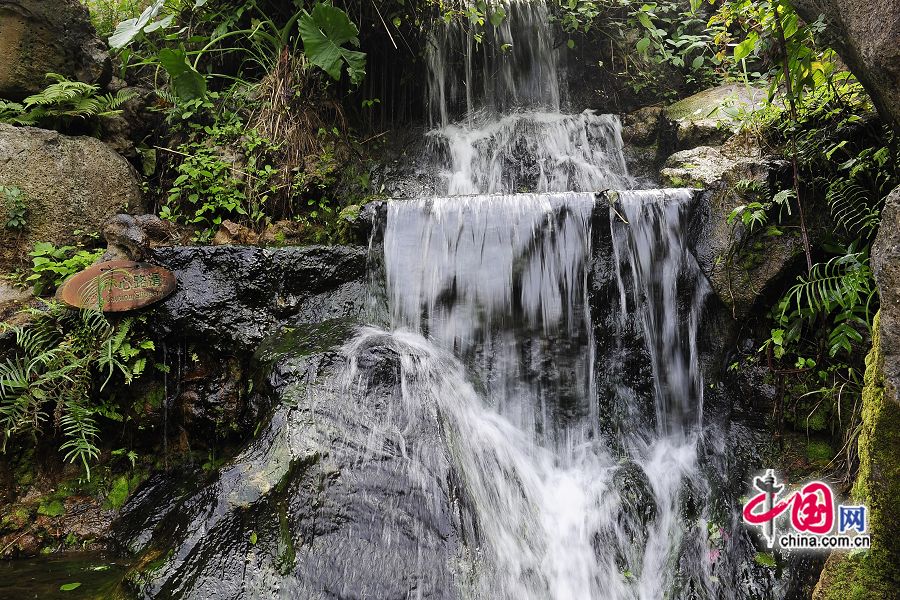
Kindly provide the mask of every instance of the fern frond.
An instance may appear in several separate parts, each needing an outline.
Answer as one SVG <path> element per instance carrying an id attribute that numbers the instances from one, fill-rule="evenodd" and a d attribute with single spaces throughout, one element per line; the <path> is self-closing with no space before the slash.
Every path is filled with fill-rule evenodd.
<path id="1" fill-rule="evenodd" d="M 868 238 L 876 231 L 880 221 L 881 198 L 855 181 L 848 179 L 840 179 L 830 185 L 826 194 L 826 200 L 835 223 L 841 226 L 850 233 Z"/>
<path id="2" fill-rule="evenodd" d="M 72 463 L 80 461 L 85 469 L 87 479 L 90 480 L 90 462 L 99 458 L 100 451 L 98 446 L 99 436 L 99 428 L 96 422 L 96 409 L 87 406 L 80 401 L 72 400 L 65 403 L 64 410 L 61 420 L 62 431 L 66 440 L 59 449 L 66 452 L 64 459 Z"/>
<path id="3" fill-rule="evenodd" d="M 846 308 L 858 304 L 861 299 L 868 299 L 875 290 L 872 272 L 869 266 L 867 252 L 852 252 L 844 255 L 835 257 L 826 262 L 815 264 L 807 277 L 798 277 L 798 282 L 788 292 L 786 297 L 788 301 L 782 309 L 783 318 L 791 303 L 800 311 L 815 312 L 829 312 L 837 307 Z"/>

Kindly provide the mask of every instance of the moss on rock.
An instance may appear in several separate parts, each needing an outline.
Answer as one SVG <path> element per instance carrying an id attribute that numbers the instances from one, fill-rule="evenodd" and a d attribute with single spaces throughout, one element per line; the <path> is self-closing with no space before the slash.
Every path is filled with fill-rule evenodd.
<path id="1" fill-rule="evenodd" d="M 874 600 L 895 598 L 900 584 L 900 538 L 893 530 L 893 524 L 900 522 L 900 406 L 893 400 L 897 395 L 896 384 L 885 377 L 882 350 L 880 344 L 880 315 L 876 315 L 873 328 L 873 347 L 866 359 L 866 368 L 862 398 L 862 426 L 859 438 L 860 468 L 852 492 L 853 500 L 868 506 L 868 531 L 872 539 L 871 549 L 864 553 L 836 553 L 829 558 L 813 596 L 814 600 L 843 600 L 859 598 Z"/>

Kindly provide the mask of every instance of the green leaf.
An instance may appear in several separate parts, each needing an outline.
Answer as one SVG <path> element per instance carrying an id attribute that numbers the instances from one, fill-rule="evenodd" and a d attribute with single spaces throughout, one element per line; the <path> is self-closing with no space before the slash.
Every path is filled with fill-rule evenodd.
<path id="1" fill-rule="evenodd" d="M 650 38 L 645 37 L 637 42 L 636 47 L 639 53 L 645 53 L 649 47 L 651 42 Z"/>
<path id="2" fill-rule="evenodd" d="M 751 54 L 751 53 L 755 48 L 759 37 L 757 33 L 751 32 L 746 39 L 737 45 L 734 50 L 734 57 L 735 61 L 741 61 Z"/>
<path id="3" fill-rule="evenodd" d="M 121 49 L 128 45 L 140 34 L 141 34 L 150 23 L 158 14 L 163 7 L 165 0 L 155 0 L 136 18 L 128 19 L 118 24 L 113 34 L 108 41 L 111 48 L 116 49 Z"/>
<path id="4" fill-rule="evenodd" d="M 206 79 L 189 64 L 185 51 L 181 49 L 164 48 L 159 52 L 157 57 L 160 63 L 169 75 L 172 88 L 178 98 L 184 101 L 189 101 L 205 97 L 207 89 Z"/>
<path id="5" fill-rule="evenodd" d="M 691 65 L 693 69 L 698 69 L 703 66 L 704 62 L 704 55 L 700 55 L 696 57 L 692 61 Z"/>
<path id="6" fill-rule="evenodd" d="M 306 55 L 312 63 L 321 68 L 334 80 L 340 79 L 342 69 L 345 65 L 353 85 L 359 84 L 365 75 L 366 57 L 365 53 L 348 49 L 343 46 L 348 43 L 359 47 L 358 29 L 342 9 L 320 3 L 315 5 L 311 13 L 305 13 L 297 22 Z"/>
<path id="7" fill-rule="evenodd" d="M 505 20 L 507 15 L 505 11 L 501 6 L 492 11 L 489 17 L 489 21 L 494 27 L 498 27 Z"/>
<path id="8" fill-rule="evenodd" d="M 72 583 L 67 583 L 60 586 L 60 591 L 70 591 L 74 590 L 78 588 L 82 585 L 81 582 L 70 582 Z"/>
<path id="9" fill-rule="evenodd" d="M 652 32 L 653 32 L 657 29 L 653 25 L 651 20 L 649 16 L 644 12 L 638 12 L 637 17 L 639 21 L 644 27 Z"/>

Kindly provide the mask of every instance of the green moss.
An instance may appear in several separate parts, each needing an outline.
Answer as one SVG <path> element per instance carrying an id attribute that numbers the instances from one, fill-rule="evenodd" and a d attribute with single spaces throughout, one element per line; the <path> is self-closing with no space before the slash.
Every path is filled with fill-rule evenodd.
<path id="1" fill-rule="evenodd" d="M 885 380 L 880 345 L 880 315 L 876 315 L 873 328 L 873 347 L 867 357 L 862 402 L 862 424 L 858 442 L 860 462 L 859 474 L 852 490 L 853 499 L 868 506 L 868 528 L 873 541 L 870 551 L 855 556 L 845 555 L 830 559 L 822 575 L 817 589 L 821 600 L 839 600 L 863 598 L 876 600 L 894 598 L 896 593 L 896 582 L 900 580 L 900 538 L 892 529 L 900 520 L 900 406 L 890 399 L 897 395 L 890 382 Z"/>
<path id="2" fill-rule="evenodd" d="M 772 554 L 768 553 L 764 553 L 760 552 L 755 555 L 754 559 L 756 563 L 762 566 L 770 568 L 775 568 L 777 565 L 776 560 Z"/>
<path id="3" fill-rule="evenodd" d="M 116 510 L 120 509 L 125 503 L 130 493 L 130 486 L 128 478 L 124 475 L 117 478 L 113 481 L 112 486 L 107 496 L 107 506 Z"/>
<path id="4" fill-rule="evenodd" d="M 816 440 L 811 440 L 807 443 L 806 450 L 806 455 L 809 461 L 819 466 L 824 467 L 831 461 L 834 455 L 834 452 L 830 444 L 824 441 Z"/>
<path id="5" fill-rule="evenodd" d="M 41 503 L 38 509 L 38 514 L 53 517 L 57 517 L 63 515 L 65 512 L 65 508 L 62 501 L 54 498 Z"/>

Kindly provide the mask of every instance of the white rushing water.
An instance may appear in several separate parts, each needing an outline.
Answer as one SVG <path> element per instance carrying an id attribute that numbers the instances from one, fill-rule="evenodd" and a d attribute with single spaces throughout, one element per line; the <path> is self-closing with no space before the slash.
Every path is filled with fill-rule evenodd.
<path id="1" fill-rule="evenodd" d="M 698 477 L 695 448 L 702 389 L 696 357 L 697 308 L 687 320 L 677 307 L 678 282 L 688 265 L 686 249 L 677 233 L 691 191 L 624 193 L 611 217 L 623 308 L 608 307 L 625 328 L 630 306 L 640 312 L 654 375 L 668 361 L 674 362 L 654 391 L 657 425 L 638 420 L 617 440 L 602 432 L 594 381 L 598 371 L 615 365 L 595 365 L 588 283 L 594 194 L 577 193 L 444 198 L 391 203 L 383 241 L 388 303 L 402 366 L 403 396 L 407 410 L 437 413 L 471 521 L 464 532 L 475 576 L 469 584 L 476 598 L 543 599 L 662 598 L 675 586 L 675 562 L 689 555 L 687 577 L 711 586 L 705 534 L 696 523 L 685 523 L 680 515 L 685 483 Z M 629 219 L 628 227 L 619 230 L 619 213 Z"/>
<path id="2" fill-rule="evenodd" d="M 439 183 L 448 195 L 532 192 L 595 191 L 632 187 L 624 160 L 620 121 L 617 115 L 597 114 L 588 110 L 573 115 L 560 112 L 564 93 L 559 75 L 559 54 L 550 25 L 550 14 L 544 1 L 510 0 L 489 2 L 489 11 L 501 10 L 507 15 L 499 27 L 487 26 L 480 30 L 460 19 L 434 27 L 426 54 L 429 70 L 428 103 L 433 129 L 428 134 L 428 162 L 438 175 Z M 480 44 L 473 38 L 477 31 L 484 35 Z"/>
<path id="3" fill-rule="evenodd" d="M 428 135 L 428 169 L 444 181 L 447 196 L 389 203 L 383 242 L 386 297 L 392 339 L 400 356 L 405 410 L 435 415 L 456 474 L 466 551 L 459 568 L 462 598 L 525 600 L 654 599 L 668 597 L 734 597 L 717 576 L 724 558 L 708 542 L 705 497 L 709 492 L 697 461 L 703 422 L 703 384 L 698 360 L 697 333 L 707 287 L 688 251 L 685 231 L 692 190 L 621 191 L 611 197 L 608 222 L 617 301 L 600 308 L 619 332 L 633 331 L 639 340 L 619 343 L 619 355 L 646 356 L 652 411 L 642 412 L 624 377 L 625 367 L 611 358 L 597 359 L 591 302 L 592 224 L 609 197 L 592 192 L 631 187 L 622 151 L 619 117 L 591 113 L 563 114 L 558 61 L 544 1 L 492 2 L 508 15 L 500 27 L 487 29 L 484 43 L 475 43 L 471 29 L 456 22 L 435 29 L 429 51 L 429 107 L 434 128 Z M 615 405 L 626 405 L 616 423 L 602 418 Z M 597 381 L 611 381 L 612 397 L 599 397 Z M 354 344 L 386 334 L 371 330 Z M 420 470 L 429 457 L 410 458 Z"/>

